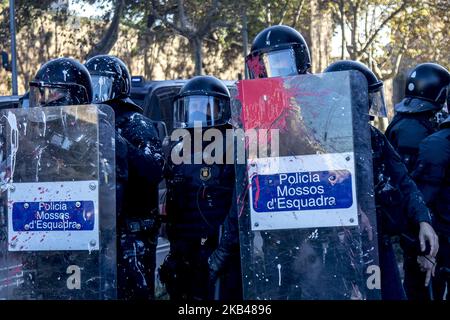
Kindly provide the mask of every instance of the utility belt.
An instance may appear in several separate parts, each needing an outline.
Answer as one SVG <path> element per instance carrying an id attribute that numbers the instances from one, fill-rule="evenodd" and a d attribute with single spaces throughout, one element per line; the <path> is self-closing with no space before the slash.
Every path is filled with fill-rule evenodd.
<path id="1" fill-rule="evenodd" d="M 153 209 L 151 214 L 149 218 L 124 218 L 123 221 L 124 231 L 132 233 L 154 231 L 158 230 L 162 222 L 164 222 L 164 217 L 166 216 L 159 215 L 157 209 Z"/>

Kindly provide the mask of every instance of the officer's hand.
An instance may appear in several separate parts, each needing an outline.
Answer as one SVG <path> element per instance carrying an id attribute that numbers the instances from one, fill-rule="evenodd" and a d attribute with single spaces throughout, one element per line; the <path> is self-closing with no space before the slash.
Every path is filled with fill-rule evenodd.
<path id="1" fill-rule="evenodd" d="M 421 250 L 423 253 L 426 249 L 426 242 L 428 242 L 430 246 L 430 250 L 429 254 L 433 257 L 435 257 L 437 253 L 439 248 L 438 237 L 433 228 L 429 223 L 425 222 L 420 222 L 420 226 L 419 237 Z"/>
<path id="2" fill-rule="evenodd" d="M 425 283 L 426 288 L 428 286 L 432 276 L 436 275 L 435 274 L 436 263 L 435 258 L 430 255 L 426 255 L 428 256 L 419 256 L 417 257 L 417 261 L 422 272 L 426 272 Z"/>

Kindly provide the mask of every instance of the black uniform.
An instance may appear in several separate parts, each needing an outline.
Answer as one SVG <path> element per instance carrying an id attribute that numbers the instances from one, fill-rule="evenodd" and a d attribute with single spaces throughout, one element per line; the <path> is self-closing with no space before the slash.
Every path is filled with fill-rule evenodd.
<path id="1" fill-rule="evenodd" d="M 379 237 L 379 250 L 380 266 L 382 274 L 381 280 L 382 298 L 387 300 L 396 299 L 394 300 L 403 299 L 404 295 L 394 253 L 390 239 L 391 235 L 395 235 L 404 230 L 413 228 L 413 235 L 407 238 L 412 239 L 417 238 L 418 232 L 418 226 L 420 222 L 427 222 L 431 224 L 431 217 L 420 192 L 414 182 L 410 177 L 407 170 L 400 157 L 383 134 L 375 128 L 371 127 L 374 175 L 375 196 L 375 200 L 377 208 L 377 213 Z M 417 241 L 412 240 L 411 247 L 417 249 Z M 417 255 L 417 251 L 413 252 Z"/>
<path id="2" fill-rule="evenodd" d="M 158 138 L 156 130 L 151 120 L 142 115 L 142 109 L 130 100 L 131 77 L 127 67 L 119 58 L 107 55 L 100 55 L 87 60 L 86 66 L 92 76 L 93 90 L 93 102 L 110 105 L 115 112 L 116 142 L 116 190 L 118 237 L 117 249 L 118 253 L 118 299 L 154 299 L 154 276 L 157 240 L 160 223 L 158 214 L 158 185 L 162 178 L 162 170 L 164 163 L 161 147 L 161 142 Z"/>
<path id="3" fill-rule="evenodd" d="M 414 168 L 416 164 L 419 150 L 419 146 L 422 140 L 437 131 L 437 124 L 434 117 L 436 107 L 430 102 L 416 98 L 405 98 L 401 103 L 396 106 L 396 110 L 399 110 L 388 127 L 385 134 L 389 141 L 399 154 L 410 173 Z M 404 286 L 408 299 L 417 300 L 427 300 L 431 299 L 428 288 L 424 287 L 425 277 L 425 273 L 421 271 L 416 259 L 416 248 L 408 241 L 408 237 L 401 237 L 400 241 L 403 251 L 405 279 L 404 280 Z M 419 107 L 425 110 L 421 112 L 400 112 L 402 111 L 419 109 Z M 413 233 L 414 230 L 409 229 L 409 233 Z"/>
<path id="4" fill-rule="evenodd" d="M 220 228 L 230 211 L 234 180 L 234 165 L 226 164 L 194 164 L 194 154 L 191 153 L 191 164 L 184 163 L 176 165 L 169 158 L 166 173 L 167 192 L 166 209 L 168 221 L 167 231 L 171 246 L 170 253 L 160 271 L 161 281 L 165 284 L 171 299 L 177 300 L 182 299 L 213 299 L 213 283 L 209 283 L 209 272 L 208 259 L 218 247 L 220 238 Z M 182 148 L 184 141 L 174 143 L 173 148 Z M 191 150 L 195 150 L 192 143 Z M 223 158 L 225 163 L 225 152 Z"/>
<path id="5" fill-rule="evenodd" d="M 115 110 L 116 132 L 116 167 L 117 181 L 116 185 L 118 230 L 118 299 L 154 299 L 154 290 L 155 258 L 157 241 L 160 224 L 158 206 L 158 185 L 162 178 L 163 160 L 160 141 L 152 121 L 140 113 L 140 108 L 128 99 L 118 99 L 106 102 Z"/>
<path id="6" fill-rule="evenodd" d="M 445 287 L 449 288 L 450 270 L 450 201 L 449 197 L 450 189 L 450 117 L 441 124 L 441 130 L 428 137 L 421 143 L 417 163 L 412 175 L 423 194 L 425 200 L 433 214 L 433 225 L 439 237 L 439 249 L 437 257 L 437 262 L 436 275 L 432 283 L 434 300 L 442 300 L 444 296 Z"/>

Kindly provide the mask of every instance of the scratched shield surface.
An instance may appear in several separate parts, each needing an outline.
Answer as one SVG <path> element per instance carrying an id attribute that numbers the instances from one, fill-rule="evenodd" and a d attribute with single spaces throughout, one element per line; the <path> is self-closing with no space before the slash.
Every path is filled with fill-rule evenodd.
<path id="1" fill-rule="evenodd" d="M 0 182 L 2 204 L 0 214 L 0 299 L 112 299 L 116 298 L 115 185 L 115 143 L 113 110 L 107 105 L 83 105 L 75 106 L 1 110 L 0 119 L 0 159 L 1 163 Z"/>
<path id="2" fill-rule="evenodd" d="M 313 299 L 379 299 L 380 293 L 375 207 L 373 195 L 373 185 L 367 90 L 367 82 L 361 74 L 351 71 L 342 72 L 251 80 L 245 80 L 238 83 L 238 91 L 232 103 L 233 123 L 237 128 L 237 167 L 236 181 L 244 295 L 246 299 L 308 300 Z M 373 231 L 370 235 L 364 231 L 368 223 Z M 243 146 L 244 152 L 239 153 L 239 145 Z"/>

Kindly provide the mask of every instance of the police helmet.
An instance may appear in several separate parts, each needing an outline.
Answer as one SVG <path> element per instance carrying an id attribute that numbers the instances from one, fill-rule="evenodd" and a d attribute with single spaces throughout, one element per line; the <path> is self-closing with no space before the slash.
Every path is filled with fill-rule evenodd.
<path id="1" fill-rule="evenodd" d="M 348 71 L 352 70 L 361 72 L 365 77 L 367 81 L 368 85 L 369 103 L 369 114 L 375 116 L 383 117 L 387 117 L 386 107 L 385 102 L 383 88 L 383 81 L 379 80 L 377 77 L 367 66 L 360 62 L 351 60 L 340 60 L 335 62 L 330 65 L 323 71 L 324 73 L 331 72 L 344 71 Z"/>
<path id="2" fill-rule="evenodd" d="M 129 97 L 131 85 L 131 77 L 127 67 L 124 62 L 115 56 L 105 55 L 97 55 L 88 60 L 85 65 L 91 75 L 93 86 L 93 103 L 99 103 L 106 102 L 114 99 L 127 98 Z"/>
<path id="3" fill-rule="evenodd" d="M 203 127 L 213 127 L 223 125 L 229 122 L 231 116 L 230 105 L 230 94 L 228 89 L 222 81 L 212 76 L 196 76 L 188 81 L 180 90 L 174 101 L 174 128 L 191 128 L 200 124 Z"/>
<path id="4" fill-rule="evenodd" d="M 406 80 L 405 97 L 417 98 L 431 102 L 436 105 L 436 109 L 441 109 L 446 102 L 450 83 L 450 72 L 440 65 L 435 63 L 423 63 L 416 66 L 411 72 Z"/>
<path id="5" fill-rule="evenodd" d="M 90 75 L 88 71 L 82 64 L 75 60 L 70 58 L 58 58 L 45 63 L 38 71 L 33 81 L 30 82 L 30 107 L 59 106 L 86 104 L 92 103 L 92 85 Z"/>
<path id="6" fill-rule="evenodd" d="M 276 25 L 267 28 L 260 32 L 255 38 L 252 45 L 250 54 L 245 59 L 248 72 L 250 79 L 283 76 L 288 76 L 300 74 L 305 74 L 311 66 L 311 60 L 308 46 L 302 35 L 297 31 L 289 26 L 281 25 Z"/>

